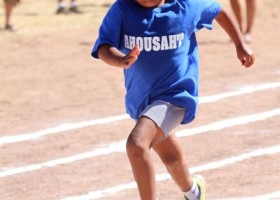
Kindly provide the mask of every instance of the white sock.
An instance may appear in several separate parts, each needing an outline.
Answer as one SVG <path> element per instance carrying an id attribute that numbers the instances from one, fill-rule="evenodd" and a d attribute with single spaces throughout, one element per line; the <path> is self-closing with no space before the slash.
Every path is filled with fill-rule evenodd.
<path id="1" fill-rule="evenodd" d="M 77 5 L 76 1 L 72 1 L 70 5 L 71 9 L 73 7 L 77 7 Z"/>
<path id="2" fill-rule="evenodd" d="M 199 193 L 199 189 L 196 183 L 193 182 L 193 184 L 190 190 L 186 192 L 184 192 L 185 198 L 186 196 L 188 200 L 198 200 L 200 195 Z"/>
<path id="3" fill-rule="evenodd" d="M 58 7 L 59 8 L 63 8 L 64 6 L 64 2 L 59 2 Z"/>

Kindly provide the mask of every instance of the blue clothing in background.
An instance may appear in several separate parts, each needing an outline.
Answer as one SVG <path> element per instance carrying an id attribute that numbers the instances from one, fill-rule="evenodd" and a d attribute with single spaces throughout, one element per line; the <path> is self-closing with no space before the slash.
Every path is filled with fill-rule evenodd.
<path id="1" fill-rule="evenodd" d="M 204 27 L 211 29 L 213 20 L 219 13 L 221 9 L 220 4 L 213 0 L 170 0 L 161 7 L 153 8 L 144 8 L 139 5 L 133 0 L 117 0 L 112 6 L 104 18 L 99 31 L 99 35 L 92 51 L 92 56 L 98 58 L 97 51 L 101 44 L 110 44 L 126 54 L 137 44 L 139 45 L 141 52 L 136 62 L 128 69 L 124 70 L 126 92 L 126 110 L 133 119 L 137 120 L 144 109 L 155 100 L 164 100 L 180 107 L 184 107 L 187 111 L 182 124 L 188 123 L 194 119 L 196 113 L 198 101 L 198 69 L 199 63 L 197 43 L 195 33 L 197 31 Z"/>

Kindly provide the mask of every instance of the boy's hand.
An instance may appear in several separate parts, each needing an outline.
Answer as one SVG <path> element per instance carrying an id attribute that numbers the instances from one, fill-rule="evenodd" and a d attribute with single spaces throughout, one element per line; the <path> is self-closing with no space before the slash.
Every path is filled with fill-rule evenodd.
<path id="1" fill-rule="evenodd" d="M 116 48 L 108 44 L 102 44 L 98 49 L 98 57 L 107 64 L 113 66 L 114 66 L 126 69 L 130 67 L 133 63 L 135 63 L 138 58 L 138 57 L 140 54 L 140 50 L 137 44 L 127 55 L 126 55 L 121 52 Z"/>
<path id="2" fill-rule="evenodd" d="M 138 57 L 140 54 L 140 50 L 138 45 L 136 45 L 127 55 L 123 57 L 122 62 L 123 62 L 125 66 L 123 67 L 126 69 L 130 67 L 133 63 L 135 63 L 138 58 Z"/>
<path id="3" fill-rule="evenodd" d="M 242 64 L 243 65 L 247 68 L 251 67 L 253 64 L 255 60 L 255 57 L 253 51 L 247 44 L 243 43 L 237 46 L 236 47 L 237 54 L 238 58 Z"/>

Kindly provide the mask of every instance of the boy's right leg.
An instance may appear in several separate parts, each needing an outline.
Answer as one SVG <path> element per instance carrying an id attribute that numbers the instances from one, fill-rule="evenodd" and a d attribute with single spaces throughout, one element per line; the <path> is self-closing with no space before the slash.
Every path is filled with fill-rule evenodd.
<path id="1" fill-rule="evenodd" d="M 137 184 L 139 193 L 142 200 L 156 200 L 156 184 L 154 166 L 152 158 L 150 154 L 150 149 L 153 145 L 155 143 L 160 140 L 164 136 L 162 132 L 158 126 L 150 119 L 146 117 L 141 117 L 134 128 L 131 132 L 128 138 L 126 146 L 127 152 L 128 157 L 131 165 L 134 177 Z"/>

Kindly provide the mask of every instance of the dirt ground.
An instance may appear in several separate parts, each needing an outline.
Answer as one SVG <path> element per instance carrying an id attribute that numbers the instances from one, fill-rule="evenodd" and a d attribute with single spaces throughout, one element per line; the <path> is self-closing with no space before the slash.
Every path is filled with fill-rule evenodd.
<path id="1" fill-rule="evenodd" d="M 123 76 L 122 70 L 107 66 L 100 61 L 91 58 L 90 53 L 95 40 L 100 22 L 112 1 L 100 1 L 80 0 L 80 8 L 85 12 L 80 15 L 71 15 L 55 16 L 55 2 L 25 0 L 15 10 L 13 21 L 18 28 L 18 32 L 10 33 L 0 30 L 0 200 L 44 200 L 65 199 L 71 196 L 73 200 L 84 199 L 96 199 L 135 200 L 139 199 L 137 190 L 134 185 L 130 166 L 124 150 L 124 142 L 134 123 L 125 115 Z M 254 40 L 251 45 L 256 55 L 256 64 L 248 70 L 242 67 L 236 57 L 234 46 L 216 23 L 212 31 L 203 30 L 198 33 L 201 60 L 200 73 L 200 95 L 202 100 L 198 111 L 197 118 L 193 123 L 178 128 L 178 134 L 184 147 L 185 154 L 192 172 L 201 174 L 206 178 L 208 199 L 280 199 L 280 88 L 280 4 L 278 0 L 260 1 L 254 29 Z M 158 179 L 158 194 L 160 200 L 182 199 L 182 194 L 170 178 L 166 176 L 166 170 L 157 156 L 153 152 Z M 220 94 L 222 98 L 207 102 L 212 96 Z M 229 2 L 222 1 L 226 8 Z M 5 15 L 1 10 L 0 17 Z"/>

